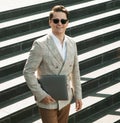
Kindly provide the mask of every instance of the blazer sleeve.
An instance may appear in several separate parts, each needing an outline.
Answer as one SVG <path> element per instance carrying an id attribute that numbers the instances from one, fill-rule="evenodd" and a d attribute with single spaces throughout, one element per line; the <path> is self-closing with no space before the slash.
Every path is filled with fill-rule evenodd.
<path id="1" fill-rule="evenodd" d="M 80 78 L 80 72 L 78 60 L 77 51 L 76 42 L 74 46 L 75 51 L 74 62 L 72 73 L 72 82 L 74 95 L 76 99 L 82 99 L 82 90 Z"/>
<path id="2" fill-rule="evenodd" d="M 39 84 L 35 75 L 35 73 L 39 66 L 42 60 L 42 46 L 35 41 L 33 44 L 32 48 L 31 48 L 29 56 L 27 60 L 23 71 L 24 77 L 28 86 L 32 92 L 33 94 L 36 98 L 39 103 L 44 97 L 48 96 L 48 95 L 40 86 L 40 84 Z"/>

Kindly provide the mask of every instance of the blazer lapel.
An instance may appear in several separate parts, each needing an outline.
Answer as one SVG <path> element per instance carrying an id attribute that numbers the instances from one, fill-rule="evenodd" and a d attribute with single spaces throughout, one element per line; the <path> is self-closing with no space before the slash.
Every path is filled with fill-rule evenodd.
<path id="1" fill-rule="evenodd" d="M 47 45 L 49 49 L 49 50 L 53 55 L 57 61 L 61 64 L 62 62 L 62 65 L 64 61 L 63 61 L 62 57 L 59 52 L 57 48 L 57 47 L 52 39 L 52 38 L 49 34 L 48 36 Z"/>
<path id="2" fill-rule="evenodd" d="M 66 49 L 66 59 L 64 63 L 62 68 L 61 73 L 62 74 L 66 73 L 66 72 L 69 67 L 68 67 L 71 60 L 72 60 L 73 52 L 75 52 L 71 49 L 73 48 L 69 42 L 68 38 L 66 41 L 66 46 L 67 44 Z"/>

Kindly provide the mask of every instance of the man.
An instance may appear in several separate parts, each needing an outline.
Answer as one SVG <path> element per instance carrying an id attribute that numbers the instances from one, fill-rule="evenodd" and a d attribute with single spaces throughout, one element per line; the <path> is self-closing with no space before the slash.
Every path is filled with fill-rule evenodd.
<path id="1" fill-rule="evenodd" d="M 32 92 L 35 97 L 37 105 L 38 105 L 41 118 L 42 118 L 43 123 L 67 123 L 69 114 L 70 106 L 71 101 L 74 95 L 75 98 L 76 108 L 77 111 L 81 109 L 82 105 L 82 100 L 81 102 L 82 97 L 82 93 L 80 79 L 79 67 L 77 57 L 77 50 L 75 41 L 71 38 L 69 36 L 65 35 L 65 32 L 69 22 L 68 17 L 68 12 L 65 8 L 65 7 L 61 5 L 56 5 L 58 6 L 53 7 L 50 13 L 49 18 L 49 24 L 51 28 L 51 32 L 45 36 L 41 38 L 38 39 L 34 42 L 32 47 L 24 69 L 24 76 L 26 80 L 28 86 Z M 56 75 L 58 74 L 61 69 L 60 75 L 66 75 L 67 77 L 67 82 L 68 100 L 61 100 L 57 101 L 49 95 L 46 91 L 42 89 L 37 80 L 37 78 L 39 78 L 43 75 Z M 35 75 L 36 70 L 37 72 L 37 77 Z M 62 87 L 61 90 L 62 92 Z"/>

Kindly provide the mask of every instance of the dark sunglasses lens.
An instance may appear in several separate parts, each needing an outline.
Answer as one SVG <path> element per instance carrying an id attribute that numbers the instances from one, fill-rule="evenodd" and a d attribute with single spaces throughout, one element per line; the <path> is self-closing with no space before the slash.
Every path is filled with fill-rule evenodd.
<path id="1" fill-rule="evenodd" d="M 53 21 L 55 24 L 59 23 L 59 19 L 53 19 Z"/>
<path id="2" fill-rule="evenodd" d="M 58 19 L 53 19 L 53 21 L 55 24 L 59 23 L 60 20 Z M 61 23 L 63 24 L 67 24 L 65 23 L 69 20 L 61 19 Z"/>
<path id="3" fill-rule="evenodd" d="M 66 24 L 67 20 L 63 19 L 61 19 L 61 23 L 64 24 Z"/>

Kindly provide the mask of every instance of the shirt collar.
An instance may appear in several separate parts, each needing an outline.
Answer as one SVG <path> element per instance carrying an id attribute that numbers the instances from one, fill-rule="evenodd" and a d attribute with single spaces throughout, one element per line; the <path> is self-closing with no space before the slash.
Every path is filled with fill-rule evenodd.
<path id="1" fill-rule="evenodd" d="M 60 42 L 58 38 L 52 33 L 54 32 L 51 32 L 50 35 L 52 38 L 55 44 L 60 44 Z M 63 46 L 65 46 L 66 42 L 66 35 L 63 42 Z"/>

